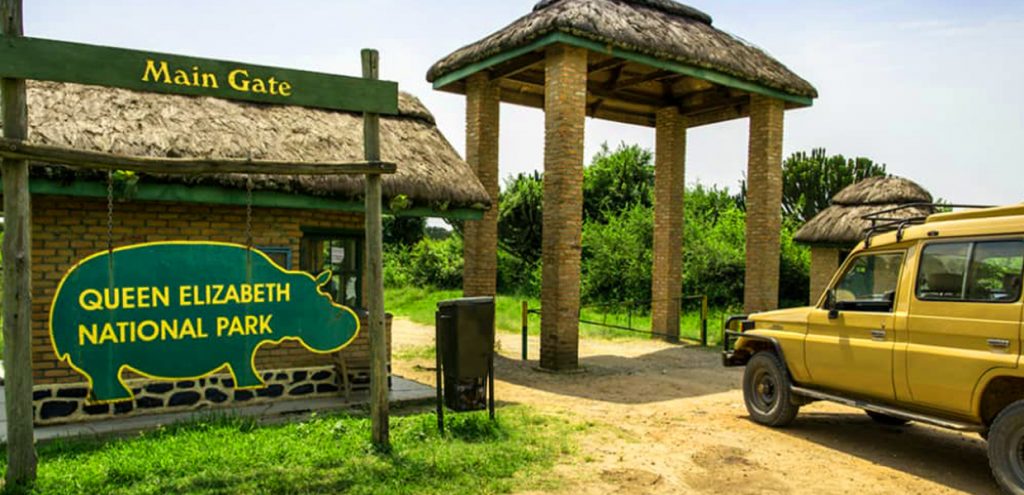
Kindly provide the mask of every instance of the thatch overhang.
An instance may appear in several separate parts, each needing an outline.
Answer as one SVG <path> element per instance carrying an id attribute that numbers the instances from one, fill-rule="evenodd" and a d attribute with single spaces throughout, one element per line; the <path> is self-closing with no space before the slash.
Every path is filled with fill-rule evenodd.
<path id="1" fill-rule="evenodd" d="M 502 101 L 543 109 L 544 55 L 546 46 L 562 43 L 589 49 L 588 97 L 587 116 L 654 127 L 654 113 L 661 108 L 678 106 L 693 127 L 748 116 L 750 93 L 762 94 L 784 100 L 789 108 L 809 106 L 818 95 L 816 88 L 758 47 L 714 27 L 709 15 L 671 0 L 543 0 L 528 14 L 495 33 L 457 50 L 436 63 L 428 70 L 427 79 L 439 90 L 465 94 L 467 77 L 481 71 L 500 84 Z"/>
<path id="2" fill-rule="evenodd" d="M 793 239 L 801 243 L 813 245 L 843 248 L 849 248 L 864 240 L 866 231 L 872 226 L 863 216 L 906 205 L 924 204 L 920 206 L 908 206 L 885 216 L 895 218 L 909 218 L 927 216 L 935 213 L 935 208 L 927 205 L 933 202 L 932 194 L 914 182 L 904 178 L 887 176 L 869 178 L 847 187 L 834 196 L 829 207 L 821 211 L 796 232 Z"/>
<path id="3" fill-rule="evenodd" d="M 73 84 L 29 81 L 27 91 L 29 111 L 29 139 L 32 143 L 135 156 L 166 157 L 209 157 L 300 162 L 360 161 L 363 157 L 362 114 L 286 106 L 273 106 L 199 97 L 156 94 Z M 412 94 L 400 93 L 399 115 L 381 117 L 381 159 L 398 164 L 396 173 L 382 176 L 385 205 L 401 205 L 401 210 L 440 216 L 459 210 L 481 211 L 490 207 L 490 198 L 472 171 L 437 128 L 432 114 Z M 282 206 L 322 205 L 326 208 L 358 204 L 363 199 L 364 177 L 345 175 L 313 176 L 252 175 L 253 189 L 267 206 L 280 202 Z M 141 174 L 137 186 L 150 188 L 141 198 L 205 201 L 214 200 L 218 190 L 226 191 L 228 197 L 244 197 L 248 175 L 234 174 L 193 176 Z M 66 190 L 93 196 L 97 185 L 106 181 L 106 172 L 73 170 L 59 164 L 36 164 L 32 167 L 33 191 L 57 195 Z M 168 193 L 167 185 L 183 186 Z"/>

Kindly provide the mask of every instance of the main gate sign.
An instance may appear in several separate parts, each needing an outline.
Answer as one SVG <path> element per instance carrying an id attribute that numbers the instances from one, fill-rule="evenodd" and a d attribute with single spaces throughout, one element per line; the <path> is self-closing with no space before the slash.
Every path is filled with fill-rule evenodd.
<path id="1" fill-rule="evenodd" d="M 295 340 L 314 353 L 334 353 L 349 344 L 359 332 L 359 321 L 353 310 L 336 304 L 320 288 L 331 281 L 330 271 L 315 278 L 306 273 L 284 270 L 260 251 L 233 244 L 201 242 L 167 242 L 128 246 L 95 254 L 73 266 L 58 286 L 50 314 L 50 334 L 55 354 L 87 378 L 94 401 L 116 401 L 134 398 L 129 387 L 124 385 L 122 374 L 127 369 L 149 378 L 173 380 L 196 379 L 226 368 L 233 376 L 235 388 L 258 388 L 264 385 L 254 361 L 257 350 L 264 344 Z"/>
<path id="2" fill-rule="evenodd" d="M 132 90 L 202 96 L 276 104 L 384 114 L 398 114 L 398 85 L 394 82 L 367 79 L 201 58 L 26 37 L 0 37 L 0 76 L 8 78 L 43 80 L 118 87 Z"/>

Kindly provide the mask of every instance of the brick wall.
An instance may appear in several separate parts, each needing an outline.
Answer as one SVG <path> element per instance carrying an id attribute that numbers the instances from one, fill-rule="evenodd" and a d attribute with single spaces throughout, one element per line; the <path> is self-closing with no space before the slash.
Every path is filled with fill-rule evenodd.
<path id="1" fill-rule="evenodd" d="M 466 159 L 492 200 L 492 208 L 486 212 L 480 221 L 466 221 L 464 233 L 464 258 L 463 283 L 464 296 L 496 296 L 499 175 L 498 159 L 499 121 L 500 102 L 498 83 L 491 82 L 487 73 L 478 73 L 468 78 L 466 117 Z"/>
<path id="2" fill-rule="evenodd" d="M 37 385 L 46 384 L 80 382 L 83 378 L 54 356 L 48 335 L 48 313 L 57 284 L 74 263 L 107 247 L 107 200 L 53 196 L 33 196 L 33 336 L 32 343 L 34 380 Z M 169 240 L 219 241 L 245 244 L 245 207 L 177 203 L 137 202 L 115 203 L 112 229 L 114 246 Z M 288 247 L 292 253 L 292 269 L 299 269 L 299 251 L 303 228 L 363 230 L 363 215 L 356 213 L 270 208 L 254 208 L 252 222 L 253 244 L 260 247 Z M 278 345 L 266 345 L 260 349 L 256 361 L 258 370 L 297 368 L 331 365 L 331 356 L 312 354 L 296 342 L 288 341 Z M 362 330 L 354 343 L 342 351 L 351 372 L 369 367 L 368 335 Z"/>
<path id="3" fill-rule="evenodd" d="M 541 367 L 550 370 L 572 370 L 578 368 L 578 313 L 579 309 L 582 227 L 582 189 L 587 67 L 587 50 L 565 45 L 555 45 L 547 48 L 546 60 L 545 112 L 544 194 L 542 255 L 543 261 L 541 302 L 542 306 Z"/>
<path id="4" fill-rule="evenodd" d="M 784 103 L 780 100 L 751 94 L 746 207 L 746 268 L 744 298 L 745 312 L 750 313 L 778 308 L 780 261 L 782 178 L 781 170 L 784 115 Z"/>
<path id="5" fill-rule="evenodd" d="M 656 118 L 656 147 L 652 288 L 652 334 L 672 340 L 679 340 L 680 297 L 682 293 L 682 276 L 684 213 L 686 128 L 684 120 L 676 108 L 667 108 L 658 112 Z"/>

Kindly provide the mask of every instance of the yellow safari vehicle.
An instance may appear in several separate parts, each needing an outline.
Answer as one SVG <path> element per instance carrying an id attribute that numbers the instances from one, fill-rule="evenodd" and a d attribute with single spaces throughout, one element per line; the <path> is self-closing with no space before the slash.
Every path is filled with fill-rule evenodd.
<path id="1" fill-rule="evenodd" d="M 872 228 L 839 270 L 816 306 L 767 312 L 738 318 L 738 331 L 726 330 L 724 365 L 746 367 L 742 389 L 747 410 L 753 421 L 770 426 L 783 426 L 793 421 L 802 405 L 822 399 L 862 409 L 875 421 L 896 426 L 915 421 L 957 430 L 978 432 L 988 440 L 988 455 L 994 478 L 1007 493 L 1024 494 L 1024 370 L 1020 367 L 1022 321 L 1022 276 L 1024 272 L 1024 205 L 935 214 L 925 218 L 896 219 L 892 210 L 871 216 Z"/>

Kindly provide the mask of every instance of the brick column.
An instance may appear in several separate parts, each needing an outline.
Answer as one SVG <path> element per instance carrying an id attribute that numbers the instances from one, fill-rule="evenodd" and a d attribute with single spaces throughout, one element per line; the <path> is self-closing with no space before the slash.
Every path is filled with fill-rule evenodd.
<path id="1" fill-rule="evenodd" d="M 469 77 L 467 82 L 466 159 L 492 200 L 492 206 L 480 221 L 466 221 L 464 229 L 464 255 L 463 286 L 464 295 L 468 297 L 481 296 L 494 296 L 496 292 L 497 258 L 497 232 L 499 181 L 498 152 L 499 148 L 499 118 L 500 112 L 499 88 L 485 73 L 478 73 Z"/>
<path id="2" fill-rule="evenodd" d="M 572 370 L 578 368 L 578 316 L 580 301 L 580 265 L 582 234 L 582 187 L 587 70 L 587 50 L 563 45 L 555 45 L 548 48 L 546 54 L 544 192 L 542 259 L 543 263 L 541 301 L 542 307 L 540 367 L 550 370 Z"/>
<path id="3" fill-rule="evenodd" d="M 781 169 L 784 115 L 783 101 L 751 94 L 750 111 L 749 154 L 747 181 L 746 212 L 746 268 L 744 298 L 745 312 L 750 313 L 778 308 L 780 256 L 782 177 Z"/>
<path id="4" fill-rule="evenodd" d="M 678 342 L 679 335 L 680 301 L 682 290 L 682 273 L 684 225 L 685 162 L 686 128 L 684 120 L 675 107 L 663 109 L 656 114 L 656 148 L 654 210 L 652 292 L 652 333 L 654 337 Z"/>
<path id="5" fill-rule="evenodd" d="M 827 247 L 812 246 L 810 252 L 810 285 L 809 304 L 816 305 L 830 282 L 835 272 L 841 263 L 839 249 Z"/>

